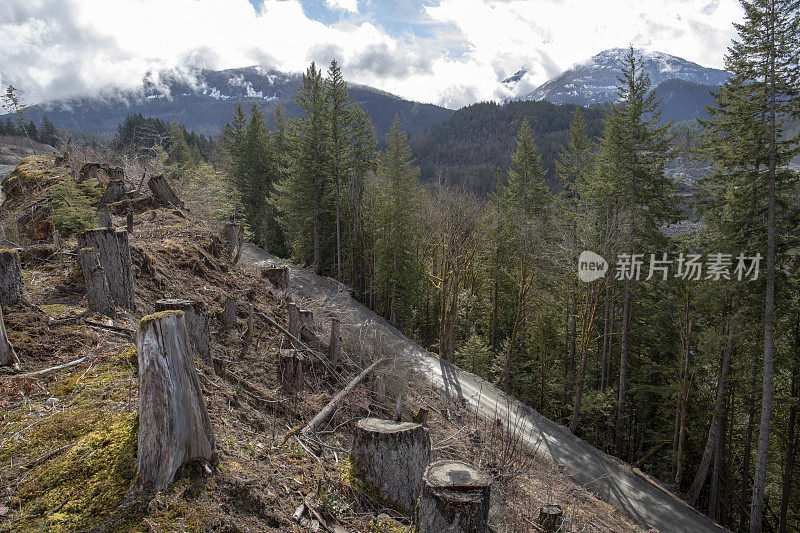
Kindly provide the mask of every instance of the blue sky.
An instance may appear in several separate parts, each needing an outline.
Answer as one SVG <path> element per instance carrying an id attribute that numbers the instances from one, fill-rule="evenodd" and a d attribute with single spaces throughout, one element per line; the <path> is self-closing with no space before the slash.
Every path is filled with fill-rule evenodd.
<path id="1" fill-rule="evenodd" d="M 23 87 L 29 102 L 70 96 L 96 94 L 111 87 L 137 87 L 145 73 L 156 71 L 188 72 L 194 67 L 218 69 L 257 65 L 288 72 L 302 72 L 312 60 L 324 64 L 336 57 L 348 81 L 372 86 L 407 98 L 457 108 L 480 100 L 502 100 L 511 95 L 500 81 L 524 67 L 528 72 L 515 91 L 522 94 L 604 49 L 632 45 L 679 56 L 706 66 L 721 67 L 726 49 L 735 33 L 732 23 L 742 19 L 738 0 L 602 0 L 434 0 L 418 1 L 360 0 L 4 0 L 0 5 L 0 30 L 5 42 L 0 51 L 0 83 Z"/>

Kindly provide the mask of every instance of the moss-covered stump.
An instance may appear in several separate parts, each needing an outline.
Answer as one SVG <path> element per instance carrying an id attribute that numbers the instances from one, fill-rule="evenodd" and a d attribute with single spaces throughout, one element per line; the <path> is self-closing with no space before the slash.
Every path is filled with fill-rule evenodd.
<path id="1" fill-rule="evenodd" d="M 484 533 L 488 531 L 488 517 L 490 501 L 490 481 L 486 475 L 469 465 L 460 461 L 442 460 L 430 464 L 424 473 L 422 491 L 419 501 L 418 517 L 420 533 Z"/>
<path id="2" fill-rule="evenodd" d="M 20 260 L 17 250 L 9 249 L 0 250 L 0 305 L 14 305 L 22 301 L 27 301 L 27 297 L 22 280 Z"/>
<path id="3" fill-rule="evenodd" d="M 162 299 L 156 301 L 156 311 L 177 310 L 183 311 L 185 324 L 189 338 L 190 344 L 195 354 L 208 365 L 212 365 L 210 342 L 210 328 L 206 308 L 203 302 L 198 300 L 180 299 Z"/>
<path id="4" fill-rule="evenodd" d="M 215 440 L 202 389 L 197 376 L 181 311 L 165 311 L 142 318 L 136 338 L 138 353 L 139 385 L 139 422 L 136 494 L 149 495 L 165 489 L 173 480 L 179 468 L 189 462 L 212 464 L 216 461 Z"/>
<path id="5" fill-rule="evenodd" d="M 86 288 L 88 308 L 91 310 L 109 317 L 114 317 L 114 312 L 109 284 L 104 270 L 100 265 L 97 254 L 94 249 L 90 247 L 86 247 L 79 250 L 79 260 Z"/>
<path id="6" fill-rule="evenodd" d="M 124 229 L 101 228 L 86 231 L 78 237 L 79 248 L 93 248 L 98 255 L 100 264 L 104 271 L 107 278 L 112 298 L 115 304 L 127 310 L 134 310 L 134 299 L 135 289 L 128 234 Z"/>
<path id="7" fill-rule="evenodd" d="M 367 418 L 359 421 L 356 426 L 350 458 L 354 477 L 367 488 L 378 496 L 383 502 L 399 511 L 410 515 L 414 510 L 421 488 L 423 473 L 430 460 L 431 447 L 428 429 L 418 424 L 406 422 L 397 422 L 374 418 Z"/>

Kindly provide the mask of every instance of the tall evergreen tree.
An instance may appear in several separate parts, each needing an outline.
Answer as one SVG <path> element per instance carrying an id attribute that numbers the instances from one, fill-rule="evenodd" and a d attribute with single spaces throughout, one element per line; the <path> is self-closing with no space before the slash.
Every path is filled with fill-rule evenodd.
<path id="1" fill-rule="evenodd" d="M 330 201 L 330 146 L 329 107 L 321 74 L 313 62 L 303 76 L 302 83 L 295 96 L 295 102 L 302 111 L 302 115 L 293 117 L 289 131 L 289 166 L 284 176 L 277 184 L 274 202 L 292 257 L 300 263 L 311 264 L 316 273 L 328 272 L 328 263 L 323 264 L 323 248 L 326 231 L 326 215 L 329 211 Z"/>
<path id="2" fill-rule="evenodd" d="M 43 117 L 43 121 L 40 136 L 40 140 L 42 143 L 50 145 L 54 147 L 58 144 L 59 138 L 55 127 L 45 114 Z"/>

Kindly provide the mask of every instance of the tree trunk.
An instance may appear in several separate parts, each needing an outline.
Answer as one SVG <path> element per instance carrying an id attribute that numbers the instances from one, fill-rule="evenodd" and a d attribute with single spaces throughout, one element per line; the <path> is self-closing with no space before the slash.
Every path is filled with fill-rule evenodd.
<path id="1" fill-rule="evenodd" d="M 728 318 L 727 336 L 716 394 L 715 405 L 707 440 L 698 470 L 687 495 L 687 501 L 690 505 L 695 506 L 708 472 L 709 465 L 715 449 L 725 413 L 726 387 L 734 345 L 734 335 L 736 310 L 734 309 Z"/>
<path id="2" fill-rule="evenodd" d="M 301 331 L 301 327 L 300 310 L 296 303 L 291 302 L 288 306 L 288 329 L 291 335 L 300 340 Z"/>
<path id="3" fill-rule="evenodd" d="M 0 305 L 14 305 L 20 302 L 27 302 L 28 298 L 23 285 L 19 255 L 17 250 L 9 249 L 4 250 L 0 250 Z"/>
<path id="4" fill-rule="evenodd" d="M 238 223 L 225 223 L 221 232 L 221 237 L 227 252 L 231 259 L 236 259 L 238 244 L 240 240 L 240 233 L 242 233 L 243 229 L 242 225 Z"/>
<path id="5" fill-rule="evenodd" d="M 108 205 L 101 205 L 98 209 L 98 213 L 99 227 L 104 228 L 109 228 L 113 227 L 111 215 Z"/>
<path id="6" fill-rule="evenodd" d="M 8 339 L 7 333 L 5 328 L 2 310 L 2 306 L 0 306 L 0 366 L 4 366 L 11 365 L 16 366 L 20 363 L 18 357 L 13 347 Z"/>
<path id="7" fill-rule="evenodd" d="M 627 365 L 630 343 L 630 325 L 632 306 L 632 296 L 631 279 L 625 279 L 622 325 L 622 344 L 620 356 L 620 365 L 619 382 L 618 401 L 615 434 L 615 447 L 617 456 L 622 458 L 624 450 L 623 448 L 625 427 L 625 420 L 627 415 L 626 408 L 627 382 Z"/>
<path id="8" fill-rule="evenodd" d="M 788 525 L 788 512 L 792 489 L 793 471 L 796 452 L 796 436 L 795 438 L 798 400 L 800 400 L 800 384 L 798 384 L 798 362 L 800 356 L 797 352 L 800 348 L 796 343 L 800 343 L 800 331 L 796 331 L 795 350 L 790 387 L 791 397 L 794 401 L 790 409 L 788 425 L 788 438 L 783 476 L 783 481 L 779 525 L 778 529 L 779 533 L 786 533 Z"/>
<path id="9" fill-rule="evenodd" d="M 452 460 L 441 460 L 430 464 L 424 473 L 422 492 L 419 502 L 419 533 L 488 533 L 488 519 L 490 504 L 490 478 L 464 462 Z"/>
<path id="10" fill-rule="evenodd" d="M 178 299 L 163 299 L 155 301 L 156 312 L 171 310 L 181 310 L 184 314 L 184 321 L 192 350 L 205 364 L 212 365 L 210 341 L 210 328 L 205 305 L 202 301 L 198 300 Z"/>
<path id="11" fill-rule="evenodd" d="M 304 385 L 304 378 L 306 362 L 304 356 L 300 351 L 293 349 L 288 349 L 279 351 L 280 361 L 278 368 L 278 374 L 279 382 L 283 391 L 288 394 L 294 394 L 302 390 Z"/>
<path id="12" fill-rule="evenodd" d="M 249 303 L 248 307 L 248 311 L 247 328 L 243 339 L 241 351 L 241 356 L 244 356 L 247 352 L 252 342 L 253 337 L 254 333 L 254 307 L 252 303 Z"/>
<path id="13" fill-rule="evenodd" d="M 419 424 L 407 422 L 396 422 L 374 418 L 367 418 L 359 421 L 356 426 L 350 458 L 353 475 L 368 488 L 375 491 L 383 502 L 403 513 L 410 514 L 415 507 L 421 488 L 423 474 L 430 461 L 431 447 L 428 429 Z"/>
<path id="14" fill-rule="evenodd" d="M 93 311 L 113 318 L 115 315 L 108 281 L 104 270 L 100 265 L 97 254 L 94 249 L 90 247 L 86 247 L 79 250 L 79 260 L 86 288 L 88 308 Z"/>
<path id="15" fill-rule="evenodd" d="M 138 353 L 139 383 L 139 428 L 137 453 L 138 463 L 135 493 L 148 495 L 164 489 L 172 482 L 179 468 L 188 462 L 201 461 L 213 464 L 216 459 L 214 435 L 202 390 L 197 376 L 181 311 L 167 311 L 144 317 L 140 323 L 136 338 Z"/>
<path id="16" fill-rule="evenodd" d="M 744 442 L 741 490 L 741 495 L 742 509 L 740 519 L 740 530 L 745 532 L 748 519 L 748 514 L 743 503 L 747 501 L 747 494 L 750 488 L 750 471 L 752 451 L 752 444 L 755 421 L 756 397 L 755 393 L 757 384 L 755 371 L 751 369 L 750 377 L 748 415 L 747 427 Z"/>
<path id="17" fill-rule="evenodd" d="M 767 221 L 766 282 L 764 317 L 764 343 L 761 417 L 751 504 L 750 525 L 750 533 L 758 533 L 762 531 L 762 511 L 767 473 L 770 429 L 770 419 L 772 412 L 773 386 L 773 376 L 775 303 L 774 299 L 775 287 L 776 227 L 776 144 L 777 128 L 776 87 L 777 83 L 775 49 L 777 45 L 775 33 L 776 17 L 774 2 L 770 2 L 766 16 L 769 32 L 765 38 L 769 40 L 769 71 L 765 79 L 769 96 L 769 159 L 767 179 L 769 190 Z"/>
<path id="18" fill-rule="evenodd" d="M 174 207 L 178 209 L 183 209 L 184 205 L 163 175 L 157 175 L 148 179 L 148 186 L 151 191 L 153 199 L 157 205 L 164 207 Z"/>
<path id="19" fill-rule="evenodd" d="M 129 311 L 134 311 L 134 299 L 135 291 L 132 265 L 127 231 L 107 228 L 86 231 L 78 236 L 78 243 L 80 248 L 92 247 L 98 255 L 100 264 L 104 271 L 107 278 L 112 298 L 115 304 Z"/>

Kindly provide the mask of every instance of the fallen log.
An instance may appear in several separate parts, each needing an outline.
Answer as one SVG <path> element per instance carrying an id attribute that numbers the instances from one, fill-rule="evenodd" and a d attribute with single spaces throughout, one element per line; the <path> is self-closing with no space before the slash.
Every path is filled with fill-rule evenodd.
<path id="1" fill-rule="evenodd" d="M 79 365 L 94 358 L 87 356 L 85 356 L 64 364 L 51 367 L 35 371 L 5 376 L 2 378 L 23 378 L 38 377 L 75 366 Z"/>
<path id="2" fill-rule="evenodd" d="M 365 369 L 344 388 L 338 393 L 334 397 L 317 415 L 312 418 L 301 431 L 302 434 L 306 435 L 316 430 L 334 411 L 343 398 L 359 384 L 376 368 L 386 360 L 382 358 L 375 362 Z"/>

